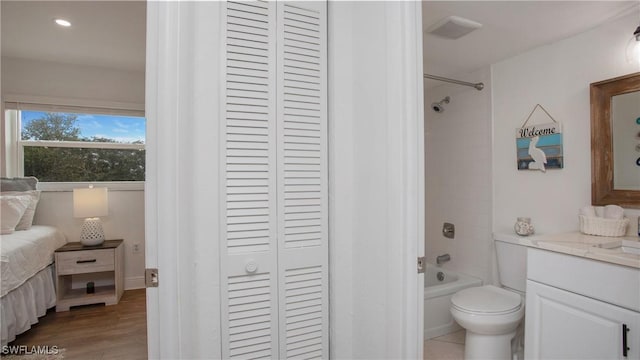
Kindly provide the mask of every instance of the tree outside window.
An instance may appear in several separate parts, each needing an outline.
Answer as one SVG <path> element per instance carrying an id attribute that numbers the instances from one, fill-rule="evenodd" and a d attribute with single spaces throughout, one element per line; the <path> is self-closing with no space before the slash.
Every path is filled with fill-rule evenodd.
<path id="1" fill-rule="evenodd" d="M 19 143 L 23 150 L 24 176 L 34 176 L 44 182 L 87 182 L 110 181 L 145 181 L 144 118 L 116 116 L 32 111 L 21 115 L 21 139 Z"/>

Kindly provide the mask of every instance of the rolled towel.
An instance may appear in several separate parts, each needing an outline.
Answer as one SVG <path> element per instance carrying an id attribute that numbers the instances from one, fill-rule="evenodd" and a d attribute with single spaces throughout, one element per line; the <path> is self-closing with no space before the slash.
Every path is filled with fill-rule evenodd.
<path id="1" fill-rule="evenodd" d="M 592 206 L 585 206 L 581 208 L 580 209 L 579 214 L 584 216 L 587 217 L 596 217 L 596 212 L 594 207 Z"/>
<path id="2" fill-rule="evenodd" d="M 604 207 L 602 206 L 597 206 L 593 208 L 595 208 L 596 216 L 597 217 L 604 217 Z"/>
<path id="3" fill-rule="evenodd" d="M 615 205 L 606 205 L 604 208 L 604 218 L 611 219 L 616 219 L 618 220 L 623 218 L 624 216 L 624 209 L 619 206 Z"/>

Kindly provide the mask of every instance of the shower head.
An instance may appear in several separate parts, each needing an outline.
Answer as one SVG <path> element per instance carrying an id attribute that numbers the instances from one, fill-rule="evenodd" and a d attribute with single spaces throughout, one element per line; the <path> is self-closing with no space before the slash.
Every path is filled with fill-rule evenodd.
<path id="1" fill-rule="evenodd" d="M 444 112 L 445 108 L 444 108 L 443 104 L 449 104 L 450 100 L 450 98 L 448 95 L 439 102 L 435 102 L 430 105 L 435 112 L 440 113 Z"/>

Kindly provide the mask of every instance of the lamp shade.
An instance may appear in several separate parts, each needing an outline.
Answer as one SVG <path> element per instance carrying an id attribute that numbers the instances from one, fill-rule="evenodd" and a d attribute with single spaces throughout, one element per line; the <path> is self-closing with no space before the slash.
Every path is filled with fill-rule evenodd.
<path id="1" fill-rule="evenodd" d="M 108 216 L 108 193 L 107 188 L 79 188 L 73 190 L 74 217 L 79 218 L 88 218 L 104 216 Z"/>

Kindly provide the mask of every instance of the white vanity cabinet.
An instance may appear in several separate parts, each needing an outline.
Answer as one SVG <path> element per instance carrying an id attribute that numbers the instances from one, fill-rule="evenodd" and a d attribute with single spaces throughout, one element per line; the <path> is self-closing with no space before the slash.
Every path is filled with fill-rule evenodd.
<path id="1" fill-rule="evenodd" d="M 640 269 L 532 248 L 529 248 L 528 255 L 525 344 L 525 359 L 640 359 Z"/>
<path id="2" fill-rule="evenodd" d="M 532 359 L 640 359 L 640 313 L 632 311 L 584 296 L 532 281 L 527 281 L 527 310 L 525 350 L 526 358 Z M 627 333 L 627 358 L 623 353 L 623 326 L 630 329 Z"/>

